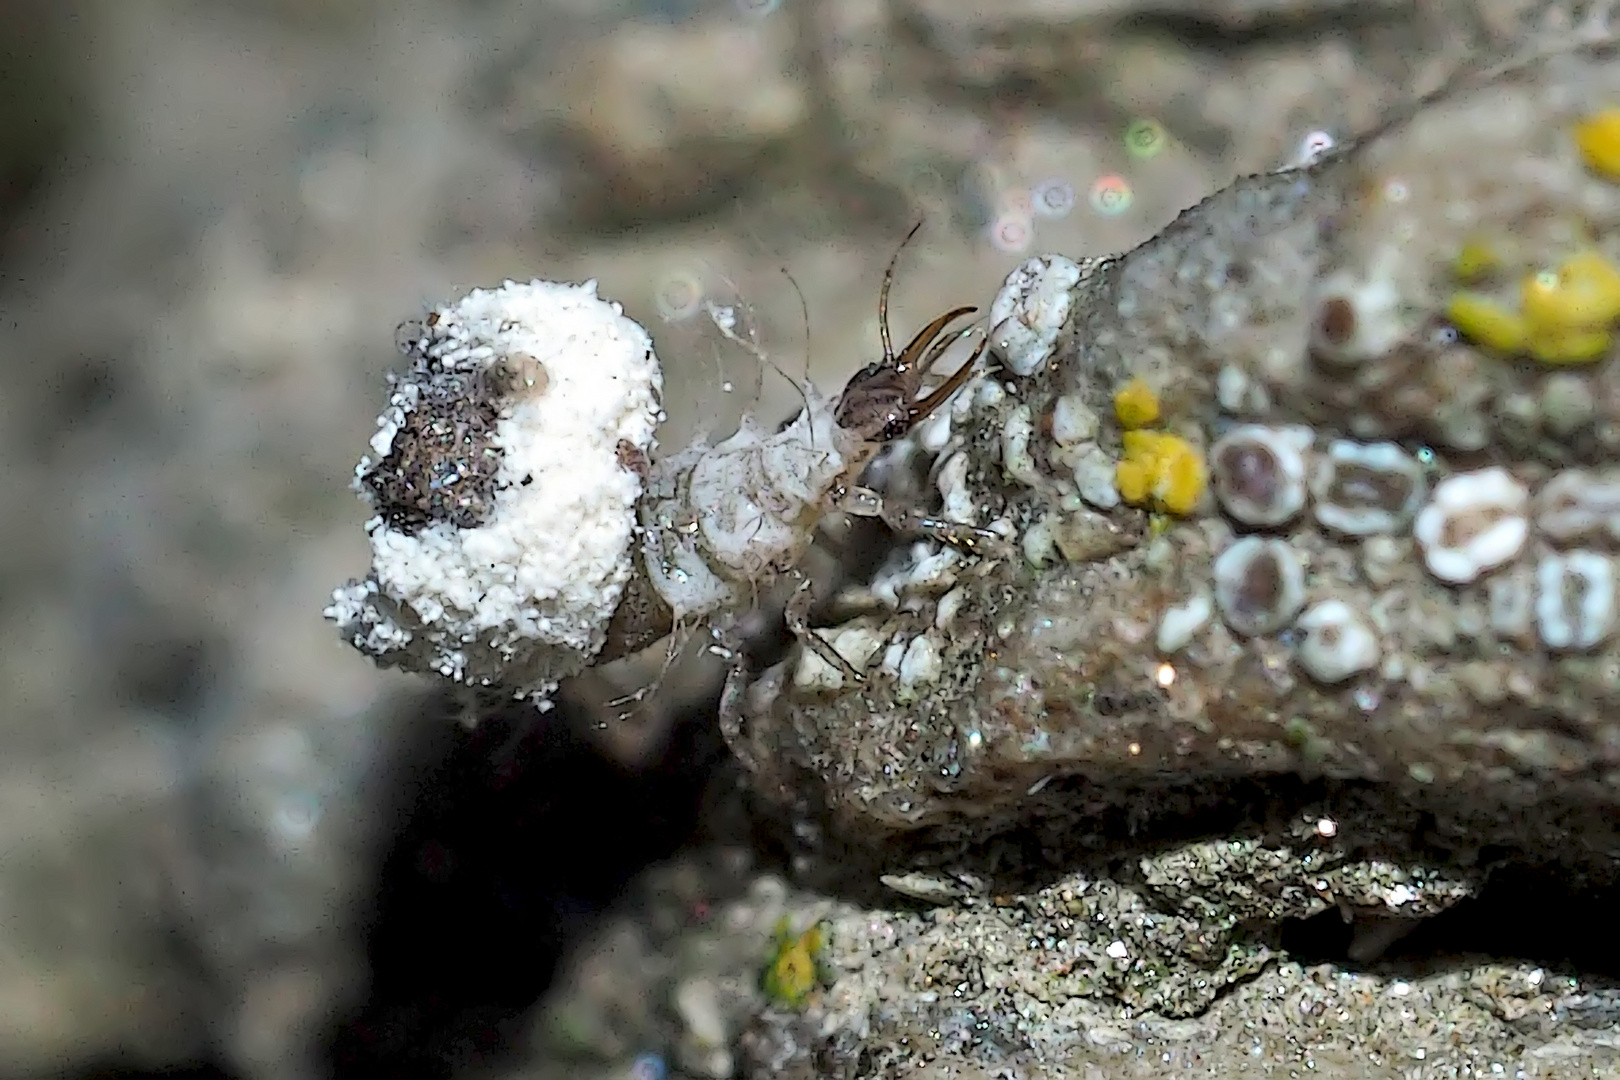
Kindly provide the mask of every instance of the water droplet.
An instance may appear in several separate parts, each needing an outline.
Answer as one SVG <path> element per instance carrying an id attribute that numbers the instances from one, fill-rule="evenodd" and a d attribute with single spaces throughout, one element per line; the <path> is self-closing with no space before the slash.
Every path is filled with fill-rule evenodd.
<path id="1" fill-rule="evenodd" d="M 1168 134 L 1160 123 L 1150 118 L 1140 118 L 1132 121 L 1127 127 L 1124 136 L 1124 140 L 1127 150 L 1132 156 L 1143 159 L 1151 158 L 1161 152 L 1168 144 Z"/>
<path id="2" fill-rule="evenodd" d="M 1000 251 L 1015 254 L 1024 252 L 1028 249 L 1033 239 L 1033 226 L 1028 218 L 1006 213 L 991 224 L 989 231 L 990 242 Z"/>
<path id="3" fill-rule="evenodd" d="M 1296 159 L 1299 165 L 1310 165 L 1318 160 L 1336 145 L 1336 141 L 1330 133 L 1322 130 L 1316 130 L 1307 134 L 1301 142 Z"/>
<path id="4" fill-rule="evenodd" d="M 1038 184 L 1031 190 L 1031 202 L 1034 213 L 1043 217 L 1060 218 L 1067 216 L 1073 209 L 1076 199 L 1076 194 L 1072 185 L 1060 179 L 1049 179 Z"/>
<path id="5" fill-rule="evenodd" d="M 672 272 L 658 284 L 655 294 L 655 304 L 660 315 L 666 322 L 682 321 L 696 314 L 701 309 L 704 289 L 701 279 L 689 270 L 678 270 Z"/>
<path id="6" fill-rule="evenodd" d="M 1123 177 L 1116 175 L 1107 175 L 1098 179 L 1092 187 L 1090 194 L 1090 204 L 1096 212 L 1110 216 L 1121 214 L 1129 208 L 1133 200 L 1133 194 L 1128 183 Z"/>
<path id="7" fill-rule="evenodd" d="M 629 1071 L 631 1080 L 665 1080 L 667 1073 L 667 1067 L 664 1059 L 661 1055 L 651 1052 L 646 1052 L 637 1056 L 632 1063 Z"/>

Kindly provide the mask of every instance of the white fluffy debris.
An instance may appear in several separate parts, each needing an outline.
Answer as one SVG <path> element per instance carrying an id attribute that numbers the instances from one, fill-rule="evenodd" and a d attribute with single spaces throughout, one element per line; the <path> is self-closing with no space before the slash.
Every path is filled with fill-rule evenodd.
<path id="1" fill-rule="evenodd" d="M 631 546 L 646 460 L 660 418 L 661 371 L 646 330 L 596 294 L 595 282 L 578 285 L 536 281 L 477 291 L 402 328 L 399 345 L 412 367 L 398 378 L 371 445 L 376 458 L 361 459 L 356 485 L 377 514 L 366 525 L 372 552 L 371 573 L 336 590 L 325 613 L 353 645 L 386 666 L 436 674 L 470 686 L 495 686 L 543 703 L 560 679 L 583 669 L 603 646 L 607 627 L 632 571 Z"/>

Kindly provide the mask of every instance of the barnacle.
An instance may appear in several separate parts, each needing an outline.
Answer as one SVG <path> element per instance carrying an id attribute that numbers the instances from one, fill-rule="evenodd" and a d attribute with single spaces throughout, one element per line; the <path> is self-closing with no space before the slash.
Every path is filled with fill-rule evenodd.
<path id="1" fill-rule="evenodd" d="M 1115 414 L 1120 424 L 1127 429 L 1143 428 L 1155 422 L 1160 417 L 1160 405 L 1157 395 L 1142 377 L 1134 377 L 1118 390 L 1114 397 Z"/>
<path id="2" fill-rule="evenodd" d="M 1620 108 L 1610 108 L 1590 116 L 1575 126 L 1574 135 L 1576 144 L 1586 165 L 1593 171 L 1610 180 L 1620 181 Z"/>
<path id="3" fill-rule="evenodd" d="M 1200 500 L 1207 484 L 1207 469 L 1202 455 L 1189 443 L 1179 436 L 1165 432 L 1132 430 L 1124 434 L 1124 456 L 1116 467 L 1115 479 L 1121 498 L 1127 503 L 1181 515 L 1189 514 Z"/>
<path id="4" fill-rule="evenodd" d="M 820 957 L 824 942 L 821 928 L 818 924 L 798 934 L 793 933 L 790 921 L 785 918 L 777 925 L 773 936 L 772 949 L 761 978 L 761 987 L 769 999 L 778 1006 L 799 1009 L 819 983 L 824 981 L 826 973 Z"/>

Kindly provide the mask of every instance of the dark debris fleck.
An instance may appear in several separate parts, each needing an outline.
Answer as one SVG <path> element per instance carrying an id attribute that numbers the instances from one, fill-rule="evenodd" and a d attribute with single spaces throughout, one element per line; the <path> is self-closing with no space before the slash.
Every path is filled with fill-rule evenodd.
<path id="1" fill-rule="evenodd" d="M 494 400 L 479 388 L 470 374 L 439 372 L 422 382 L 417 406 L 406 415 L 387 456 L 362 478 L 388 528 L 412 534 L 436 522 L 448 522 L 459 528 L 476 528 L 489 519 L 499 487 L 496 476 L 502 460 L 493 440 L 498 411 Z"/>

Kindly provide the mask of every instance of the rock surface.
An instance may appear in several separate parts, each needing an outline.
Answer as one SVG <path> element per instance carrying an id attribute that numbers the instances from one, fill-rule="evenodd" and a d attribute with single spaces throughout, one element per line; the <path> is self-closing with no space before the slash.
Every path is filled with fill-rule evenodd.
<path id="1" fill-rule="evenodd" d="M 900 598 L 856 619 L 886 658 L 859 688 L 805 690 L 791 659 L 759 676 L 746 695 L 740 745 L 773 790 L 793 791 L 812 777 L 851 836 L 934 827 L 980 835 L 1072 802 L 1128 801 L 1155 787 L 1278 773 L 1377 780 L 1479 838 L 1614 871 L 1617 783 L 1615 558 L 1605 510 L 1620 413 L 1611 401 L 1620 303 L 1620 184 L 1577 145 L 1580 131 L 1620 97 L 1614 44 L 1570 48 L 1499 72 L 1471 73 L 1398 120 L 1311 165 L 1241 180 L 1187 212 L 1154 239 L 1122 257 L 1084 262 L 1056 351 L 1044 366 L 971 384 L 954 407 L 951 440 L 924 462 L 946 516 L 1016 535 L 1025 558 L 997 563 L 939 547 L 951 569 L 924 574 L 917 559 L 892 565 L 869 592 Z M 1477 293 L 1529 328 L 1505 345 L 1457 314 L 1456 298 Z M 1493 253 L 1478 278 L 1458 260 L 1474 244 Z M 1014 306 L 1022 319 L 1062 318 L 1062 306 Z M 907 669 L 919 641 L 937 662 Z M 1548 850 L 1540 828 L 1556 820 L 1560 841 Z M 1563 400 L 1591 403 L 1577 418 L 1563 416 Z M 1034 279 L 1016 274 L 1007 287 L 1022 296 Z"/>

